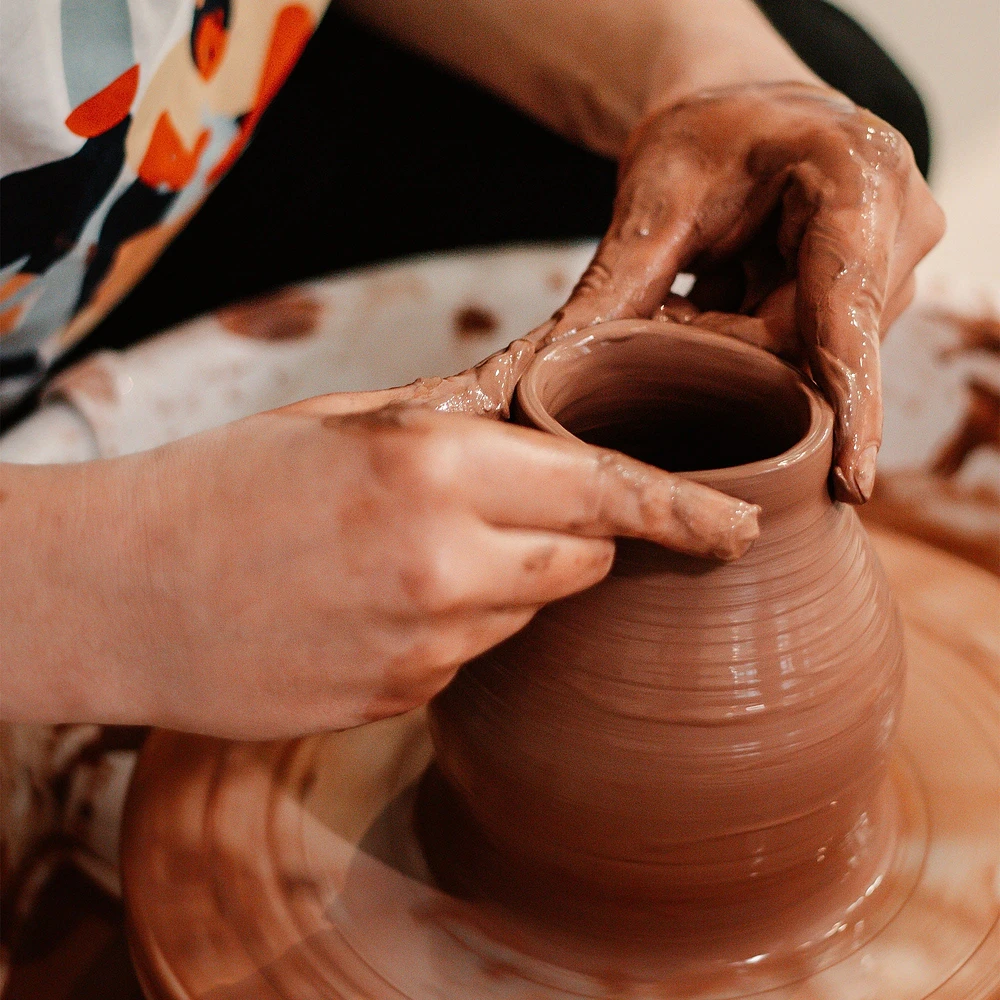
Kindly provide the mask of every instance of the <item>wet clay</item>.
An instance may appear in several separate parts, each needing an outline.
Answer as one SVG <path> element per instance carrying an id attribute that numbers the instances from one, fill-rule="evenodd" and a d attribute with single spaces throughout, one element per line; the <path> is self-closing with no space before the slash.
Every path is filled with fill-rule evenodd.
<path id="1" fill-rule="evenodd" d="M 888 757 L 903 687 L 904 661 L 898 617 L 880 566 L 852 509 L 829 496 L 834 416 L 825 402 L 794 370 L 757 348 L 705 331 L 658 321 L 622 321 L 593 328 L 542 350 L 518 387 L 517 416 L 540 429 L 619 448 L 761 507 L 761 537 L 742 560 L 728 564 L 682 556 L 647 543 L 621 540 L 610 577 L 588 591 L 544 608 L 523 631 L 466 666 L 430 706 L 429 723 L 437 758 L 418 796 L 417 827 L 439 885 L 545 940 L 567 943 L 567 962 L 614 961 L 614 954 L 703 955 L 710 960 L 756 948 L 769 960 L 821 946 L 815 931 L 864 918 L 858 909 L 877 882 L 894 831 L 881 803 Z"/>
<path id="2" fill-rule="evenodd" d="M 309 336 L 317 330 L 323 304 L 309 296 L 305 290 L 292 287 L 270 294 L 227 306 L 217 311 L 215 315 L 223 327 L 230 332 L 251 339 L 280 342 L 300 339 Z"/>

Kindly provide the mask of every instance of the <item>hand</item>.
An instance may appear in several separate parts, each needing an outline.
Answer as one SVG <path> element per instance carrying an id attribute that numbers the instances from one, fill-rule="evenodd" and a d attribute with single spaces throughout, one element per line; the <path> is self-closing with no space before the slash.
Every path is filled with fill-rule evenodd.
<path id="1" fill-rule="evenodd" d="M 634 132 L 622 157 L 613 221 L 593 261 L 563 309 L 534 336 L 548 341 L 598 321 L 663 314 L 729 332 L 805 361 L 837 413 L 834 478 L 839 498 L 862 503 L 871 494 L 882 425 L 878 341 L 914 295 L 913 268 L 943 235 L 943 216 L 916 168 L 908 143 L 884 122 L 828 88 L 797 82 L 743 85 L 702 92 L 651 114 Z M 699 276 L 688 302 L 678 302 L 669 289 L 680 270 Z M 719 311 L 744 313 L 742 320 L 723 315 Z"/>
<path id="2" fill-rule="evenodd" d="M 542 605 L 596 583 L 610 568 L 616 534 L 642 537 L 687 552 L 733 559 L 757 537 L 756 508 L 612 452 L 496 421 L 397 405 L 366 413 L 322 415 L 321 404 L 336 409 L 338 397 L 324 397 L 308 405 L 264 413 L 146 453 L 77 466 L 5 467 L 4 607 L 12 611 L 2 630 L 4 709 L 7 718 L 151 724 L 236 738 L 274 738 L 362 723 L 421 705 L 446 684 L 460 664 L 520 629 Z"/>
<path id="3" fill-rule="evenodd" d="M 541 605 L 594 584 L 610 569 L 615 534 L 641 536 L 696 554 L 735 556 L 757 535 L 753 508 L 618 455 L 492 421 L 397 407 L 349 417 L 279 413 L 264 414 L 162 450 L 149 488 L 161 491 L 148 549 L 139 558 L 163 574 L 150 605 L 157 702 L 164 724 L 245 737 L 276 736 L 319 728 L 347 726 L 397 713 L 425 702 L 447 683 L 459 665 L 523 627 Z"/>

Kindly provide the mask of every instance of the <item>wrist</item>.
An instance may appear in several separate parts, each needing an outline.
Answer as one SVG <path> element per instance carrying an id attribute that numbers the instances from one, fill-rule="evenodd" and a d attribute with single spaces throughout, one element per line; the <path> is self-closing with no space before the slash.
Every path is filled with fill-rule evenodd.
<path id="1" fill-rule="evenodd" d="M 701 0 L 673 0 L 667 5 L 671 16 L 647 78 L 648 83 L 638 124 L 656 112 L 689 99 L 700 92 L 744 85 L 792 82 L 825 87 L 823 81 L 806 66 L 750 0 L 713 0 L 708 5 Z"/>
<path id="2" fill-rule="evenodd" d="M 6 718 L 27 721 L 129 723 L 145 722 L 147 712 L 141 680 L 144 656 L 136 637 L 138 573 L 133 557 L 133 512 L 119 461 L 96 461 L 64 466 L 4 466 L 2 545 L 2 658 L 3 712 Z"/>

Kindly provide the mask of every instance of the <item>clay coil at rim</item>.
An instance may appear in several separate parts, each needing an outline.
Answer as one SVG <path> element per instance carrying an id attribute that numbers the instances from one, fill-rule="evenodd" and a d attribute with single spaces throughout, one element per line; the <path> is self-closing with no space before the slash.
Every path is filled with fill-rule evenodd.
<path id="1" fill-rule="evenodd" d="M 700 408 L 717 450 L 740 436 L 749 462 L 684 474 L 762 507 L 761 537 L 742 561 L 723 564 L 681 556 L 645 543 L 621 541 L 612 574 L 597 587 L 543 609 L 522 632 L 466 666 L 430 707 L 430 724 L 438 761 L 424 782 L 417 821 L 432 868 L 443 886 L 565 937 L 713 954 L 760 947 L 762 955 L 811 947 L 826 929 L 861 919 L 892 841 L 894 820 L 884 812 L 882 789 L 905 674 L 899 621 L 881 569 L 852 508 L 833 502 L 826 487 L 832 452 L 832 412 L 792 369 L 762 351 L 716 334 L 661 322 L 623 321 L 593 328 L 542 351 L 518 388 L 519 419 L 553 433 L 600 441 L 603 428 L 631 416 L 634 428 L 674 405 L 679 415 Z"/>

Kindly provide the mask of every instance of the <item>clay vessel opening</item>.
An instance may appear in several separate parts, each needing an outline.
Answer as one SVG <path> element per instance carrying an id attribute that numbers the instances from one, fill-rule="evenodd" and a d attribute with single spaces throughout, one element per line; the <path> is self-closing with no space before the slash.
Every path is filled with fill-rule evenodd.
<path id="1" fill-rule="evenodd" d="M 809 398 L 796 374 L 783 363 L 728 337 L 686 327 L 635 321 L 605 323 L 590 336 L 577 337 L 563 348 L 552 351 L 522 381 L 519 394 L 522 418 L 555 433 L 570 434 L 589 443 L 617 450 L 674 473 L 730 469 L 773 459 L 793 449 L 808 433 L 814 416 Z"/>

